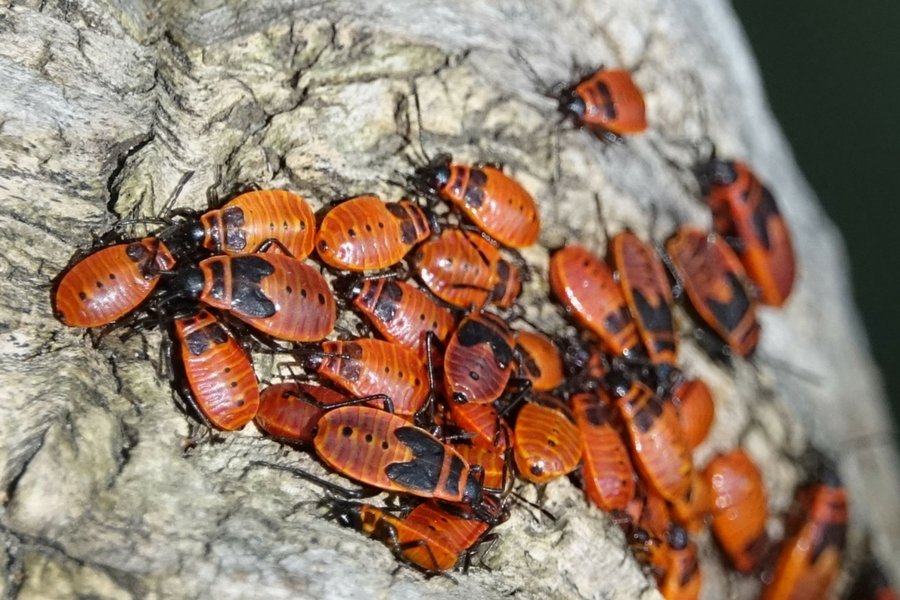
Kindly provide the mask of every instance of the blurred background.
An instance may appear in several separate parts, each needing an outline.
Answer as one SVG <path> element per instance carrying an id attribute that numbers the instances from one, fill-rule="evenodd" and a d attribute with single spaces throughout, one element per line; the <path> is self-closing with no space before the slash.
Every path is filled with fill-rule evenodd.
<path id="1" fill-rule="evenodd" d="M 900 112 L 900 2 L 822 2 L 811 0 L 733 0 L 758 60 L 771 106 L 793 147 L 797 161 L 833 221 L 839 226 L 849 251 L 856 302 L 861 311 L 875 357 L 881 369 L 894 416 L 894 436 L 897 440 L 900 388 L 900 262 Z"/>

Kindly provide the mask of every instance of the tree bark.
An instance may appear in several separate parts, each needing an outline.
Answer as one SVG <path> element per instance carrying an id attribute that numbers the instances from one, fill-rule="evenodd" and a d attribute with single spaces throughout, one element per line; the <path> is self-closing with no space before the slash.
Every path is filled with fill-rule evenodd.
<path id="1" fill-rule="evenodd" d="M 323 518 L 320 490 L 282 474 L 248 467 L 252 459 L 281 460 L 287 452 L 252 428 L 182 454 L 190 422 L 175 408 L 168 381 L 160 375 L 160 333 L 146 330 L 124 341 L 109 335 L 95 348 L 84 331 L 63 328 L 51 315 L 48 284 L 74 253 L 123 215 L 150 216 L 158 212 L 186 173 L 193 172 L 175 206 L 203 209 L 208 188 L 223 196 L 249 184 L 294 189 L 318 208 L 331 200 L 368 191 L 393 199 L 400 194 L 391 183 L 421 151 L 411 93 L 418 89 L 425 152 L 451 151 L 459 160 L 501 162 L 539 199 L 544 221 L 540 245 L 523 253 L 536 270 L 522 297 L 530 318 L 554 331 L 564 323 L 546 297 L 547 249 L 575 239 L 602 252 L 605 232 L 627 228 L 661 241 L 681 222 L 710 223 L 687 170 L 692 155 L 683 142 L 710 136 L 724 155 L 746 158 L 773 188 L 794 235 L 800 272 L 795 294 L 782 311 L 763 310 L 763 338 L 758 360 L 726 369 L 714 363 L 688 338 L 683 351 L 686 372 L 704 376 L 716 394 L 718 415 L 710 438 L 697 452 L 698 463 L 741 442 L 761 465 L 774 516 L 787 509 L 803 470 L 797 460 L 809 443 L 836 457 L 850 489 L 853 515 L 849 566 L 862 555 L 867 540 L 897 576 L 900 572 L 900 488 L 881 387 L 850 295 L 843 245 L 805 183 L 766 105 L 753 61 L 735 17 L 724 0 L 687 0 L 674 4 L 644 0 L 605 4 L 574 0 L 431 3 L 411 1 L 154 3 L 81 1 L 53 3 L 28 2 L 0 10 L 0 150 L 4 159 L 0 178 L 0 271 L 7 281 L 0 291 L 0 372 L 5 399 L 0 408 L 3 509 L 0 527 L 7 551 L 0 580 L 6 597 L 451 598 L 656 598 L 655 588 L 631 557 L 616 526 L 587 504 L 568 480 L 551 483 L 542 501 L 557 521 L 517 506 L 485 561 L 491 569 L 429 579 L 398 565 L 387 549 Z M 543 97 L 513 47 L 549 82 L 571 80 L 571 62 L 629 67 L 647 95 L 651 131 L 620 145 L 606 146 L 586 133 L 558 127 L 553 103 Z M 708 536 L 701 537 L 704 598 L 753 598 L 758 582 L 729 575 Z M 310 457 L 291 451 L 289 460 L 323 473 Z M 260 374 L 273 371 L 273 359 L 259 356 Z"/>

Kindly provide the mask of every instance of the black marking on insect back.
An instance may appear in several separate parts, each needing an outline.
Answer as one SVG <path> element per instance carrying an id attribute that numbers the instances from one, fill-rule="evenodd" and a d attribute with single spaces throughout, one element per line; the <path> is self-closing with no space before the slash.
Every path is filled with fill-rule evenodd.
<path id="1" fill-rule="evenodd" d="M 532 355 L 527 352 L 522 346 L 518 346 L 519 351 L 521 356 L 525 372 L 534 379 L 538 379 L 542 376 L 542 371 Z"/>
<path id="2" fill-rule="evenodd" d="M 603 111 L 603 117 L 607 120 L 615 120 L 617 117 L 617 112 L 614 99 L 610 90 L 607 84 L 601 80 L 598 80 L 594 86 L 597 93 L 601 96 L 602 100 L 599 104 L 599 108 Z"/>
<path id="3" fill-rule="evenodd" d="M 766 187 L 759 184 L 760 196 L 758 205 L 752 215 L 752 221 L 754 232 L 766 250 L 771 250 L 769 234 L 768 224 L 776 219 L 780 218 L 780 212 L 771 193 Z"/>
<path id="4" fill-rule="evenodd" d="M 147 260 L 149 252 L 145 246 L 140 242 L 133 242 L 126 247 L 126 255 L 133 263 L 141 263 Z"/>
<path id="5" fill-rule="evenodd" d="M 731 332 L 735 330 L 750 309 L 750 300 L 745 289 L 737 276 L 733 272 L 729 271 L 724 274 L 732 291 L 730 301 L 721 303 L 711 298 L 707 299 L 706 303 L 716 319 L 726 331 Z"/>
<path id="6" fill-rule="evenodd" d="M 817 561 L 822 553 L 829 547 L 835 548 L 838 552 L 842 551 L 846 543 L 846 523 L 831 523 L 823 524 L 823 530 L 817 543 L 814 545 L 811 560 L 813 563 Z"/>
<path id="7" fill-rule="evenodd" d="M 456 198 L 460 198 L 463 196 L 466 174 L 466 170 L 460 167 L 452 168 L 453 178 L 448 190 L 447 194 Z"/>
<path id="8" fill-rule="evenodd" d="M 662 413 L 663 407 L 661 399 L 654 395 L 634 414 L 633 420 L 634 424 L 641 433 L 645 433 L 652 428 L 655 423 Z"/>
<path id="9" fill-rule="evenodd" d="M 629 315 L 625 306 L 621 306 L 618 310 L 608 313 L 603 322 L 604 328 L 612 334 L 616 334 L 622 331 L 629 323 Z"/>
<path id="10" fill-rule="evenodd" d="M 212 279 L 210 287 L 210 291 L 209 295 L 214 299 L 222 301 L 225 297 L 225 271 L 222 259 L 218 259 L 207 263 L 209 267 Z"/>
<path id="11" fill-rule="evenodd" d="M 443 444 L 422 430 L 411 426 L 397 428 L 394 434 L 399 441 L 411 450 L 414 456 L 413 460 L 403 463 L 391 463 L 385 468 L 385 472 L 390 480 L 408 489 L 431 494 L 437 489 L 444 460 L 445 448 Z"/>
<path id="12" fill-rule="evenodd" d="M 397 283 L 392 281 L 387 281 L 384 285 L 373 308 L 374 315 L 383 323 L 389 323 L 393 321 L 396 316 L 399 309 L 399 304 L 403 297 L 403 291 Z"/>
<path id="13" fill-rule="evenodd" d="M 633 294 L 634 300 L 638 314 L 645 328 L 650 331 L 659 332 L 672 333 L 674 328 L 671 310 L 667 303 L 661 300 L 658 307 L 651 304 L 640 290 L 634 289 Z"/>
<path id="14" fill-rule="evenodd" d="M 450 459 L 449 470 L 444 487 L 447 494 L 455 496 L 459 493 L 459 488 L 463 470 L 466 465 L 462 459 L 454 454 L 451 454 Z"/>
<path id="15" fill-rule="evenodd" d="M 411 245 L 415 243 L 417 239 L 417 234 L 416 225 L 407 211 L 403 206 L 398 203 L 389 203 L 384 206 L 394 216 L 400 226 L 401 234 L 400 238 L 403 243 L 407 245 Z"/>
<path id="16" fill-rule="evenodd" d="M 223 327 L 216 322 L 191 333 L 185 337 L 185 342 L 190 353 L 196 356 L 200 356 L 210 349 L 214 345 L 219 345 L 227 342 L 229 338 Z"/>
<path id="17" fill-rule="evenodd" d="M 342 356 L 340 360 L 340 376 L 347 381 L 354 382 L 358 381 L 362 371 L 362 364 L 360 359 L 362 356 L 362 348 L 356 343 L 349 342 L 344 344 L 341 349 Z"/>
<path id="18" fill-rule="evenodd" d="M 262 279 L 274 273 L 275 269 L 273 265 L 262 257 L 254 255 L 233 257 L 231 261 L 232 283 L 232 310 L 250 318 L 265 318 L 273 316 L 276 312 L 276 306 L 264 293 L 259 285 Z"/>
<path id="19" fill-rule="evenodd" d="M 612 413 L 611 408 L 602 402 L 597 401 L 593 401 L 585 407 L 584 415 L 590 425 L 597 427 L 604 426 L 610 423 L 612 419 Z"/>
<path id="20" fill-rule="evenodd" d="M 505 369 L 511 362 L 513 358 L 513 350 L 508 343 L 504 335 L 488 324 L 480 320 L 474 319 L 467 319 L 459 329 L 457 333 L 457 338 L 462 347 L 470 347 L 482 344 L 488 344 L 496 362 L 500 368 Z"/>
<path id="21" fill-rule="evenodd" d="M 483 170 L 476 168 L 471 168 L 467 187 L 465 193 L 464 201 L 467 206 L 474 208 L 479 208 L 483 205 L 486 196 L 484 188 L 488 179 Z"/>
<path id="22" fill-rule="evenodd" d="M 247 246 L 245 223 L 245 218 L 243 209 L 235 206 L 226 208 L 222 210 L 222 220 L 225 232 L 225 248 L 230 251 L 235 252 L 244 252 Z"/>

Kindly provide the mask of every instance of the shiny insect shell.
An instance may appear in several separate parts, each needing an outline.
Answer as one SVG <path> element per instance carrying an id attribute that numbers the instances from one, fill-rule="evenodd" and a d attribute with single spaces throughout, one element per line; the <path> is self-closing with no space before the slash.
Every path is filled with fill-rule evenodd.
<path id="1" fill-rule="evenodd" d="M 709 481 L 702 472 L 694 469 L 691 479 L 690 490 L 686 498 L 672 503 L 670 511 L 672 519 L 692 534 L 698 534 L 706 525 L 712 509 L 712 499 Z"/>
<path id="2" fill-rule="evenodd" d="M 385 269 L 396 264 L 418 243 L 426 239 L 432 233 L 428 219 L 421 207 L 407 201 L 387 203 L 375 196 L 365 195 L 349 199 L 338 204 L 326 213 L 320 224 L 315 244 L 318 255 L 327 265 L 341 270 L 360 271 Z"/>
<path id="3" fill-rule="evenodd" d="M 469 402 L 463 403 L 450 401 L 446 403 L 454 425 L 464 432 L 473 436 L 468 440 L 474 445 L 487 450 L 504 450 L 512 444 L 512 431 L 501 418 L 493 404 L 480 404 Z"/>
<path id="4" fill-rule="evenodd" d="M 175 259 L 164 243 L 152 236 L 137 241 L 104 247 L 84 257 L 65 271 L 53 287 L 51 298 L 55 317 L 66 325 L 72 327 L 96 327 L 112 323 L 124 317 L 139 307 L 151 294 L 159 282 L 161 273 L 170 271 L 175 265 Z"/>
<path id="5" fill-rule="evenodd" d="M 488 524 L 477 519 L 456 515 L 445 510 L 433 501 L 426 501 L 415 508 L 404 518 L 371 505 L 346 502 L 340 503 L 333 512 L 341 523 L 356 529 L 365 535 L 381 541 L 391 549 L 397 557 L 427 573 L 447 572 L 457 566 L 462 555 L 475 545 L 488 529 Z"/>
<path id="6" fill-rule="evenodd" d="M 265 334 L 281 340 L 300 342 L 321 340 L 333 330 L 336 317 L 335 303 L 328 284 L 317 270 L 296 259 L 280 254 L 266 253 L 234 256 L 215 256 L 204 260 L 197 265 L 179 268 L 175 277 L 170 281 L 163 295 L 163 303 L 197 299 L 211 306 L 225 311 Z"/>
<path id="7" fill-rule="evenodd" d="M 610 255 L 617 273 L 624 298 L 649 358 L 659 371 L 660 383 L 666 383 L 677 363 L 677 339 L 672 314 L 673 298 L 664 266 L 654 249 L 630 232 L 624 232 L 613 237 L 610 243 Z"/>
<path id="8" fill-rule="evenodd" d="M 647 483 L 667 501 L 673 502 L 685 499 L 690 490 L 693 465 L 691 454 L 681 438 L 680 428 L 674 406 L 658 396 L 642 383 L 634 381 L 623 397 L 617 398 L 616 403 L 630 437 L 630 448 L 638 470 Z"/>
<path id="9" fill-rule="evenodd" d="M 498 243 L 511 248 L 523 248 L 536 243 L 540 229 L 540 218 L 535 200 L 520 183 L 497 168 L 485 165 L 475 166 L 453 163 L 448 155 L 440 155 L 426 165 L 417 169 L 411 179 L 413 187 L 426 193 L 436 195 L 448 202 L 464 213 L 468 219 Z"/>
<path id="10" fill-rule="evenodd" d="M 483 487 L 477 472 L 473 472 L 457 452 L 424 430 L 412 425 L 405 419 L 379 409 L 365 406 L 348 406 L 329 411 L 319 420 L 314 445 L 318 456 L 335 471 L 364 484 L 386 490 L 466 504 L 477 510 L 484 508 Z"/>
<path id="11" fill-rule="evenodd" d="M 616 356 L 632 356 L 640 346 L 636 328 L 629 315 L 625 300 L 609 268 L 586 248 L 575 245 L 568 245 L 554 253 L 550 260 L 549 276 L 551 289 L 567 311 L 580 323 L 597 336 L 606 350 Z"/>
<path id="12" fill-rule="evenodd" d="M 572 395 L 570 402 L 581 443 L 582 455 L 584 488 L 588 498 L 603 511 L 624 510 L 635 493 L 635 473 L 626 444 L 614 425 L 617 415 L 610 399 L 591 392 L 583 392 Z"/>
<path id="13" fill-rule="evenodd" d="M 848 512 L 846 491 L 835 475 L 800 490 L 797 498 L 796 523 L 788 525 L 788 535 L 782 543 L 771 583 L 763 587 L 761 600 L 811 600 L 829 597 L 829 593 L 840 571 L 843 552 L 846 544 Z"/>
<path id="14" fill-rule="evenodd" d="M 201 310 L 194 316 L 176 319 L 174 323 L 175 338 L 178 343 L 181 365 L 186 384 L 186 391 L 190 399 L 210 424 L 220 429 L 228 431 L 240 429 L 256 416 L 260 401 L 258 384 L 250 358 L 226 328 L 209 311 Z"/>
<path id="15" fill-rule="evenodd" d="M 712 532 L 727 556 L 738 571 L 745 573 L 753 571 L 759 564 L 770 544 L 765 526 L 768 514 L 767 495 L 759 470 L 743 450 L 737 449 L 716 457 L 704 469 L 704 475 L 709 484 L 712 513 Z"/>
<path id="16" fill-rule="evenodd" d="M 680 383 L 671 394 L 671 399 L 676 408 L 684 442 L 691 451 L 705 440 L 712 425 L 715 415 L 715 404 L 708 386 L 702 379 L 689 379 Z"/>
<path id="17" fill-rule="evenodd" d="M 553 342 L 543 334 L 526 331 L 518 331 L 514 334 L 516 345 L 520 374 L 531 382 L 532 389 L 538 392 L 549 392 L 563 384 L 565 377 L 563 363 L 559 350 Z"/>
<path id="18" fill-rule="evenodd" d="M 310 354 L 308 361 L 315 371 L 357 397 L 362 397 L 383 394 L 392 399 L 395 413 L 406 418 L 412 416 L 422 409 L 431 392 L 428 385 L 428 373 L 425 365 L 414 352 L 396 343 L 368 338 L 346 341 L 327 341 L 322 343 L 321 351 Z M 372 406 L 382 406 L 381 401 L 373 401 Z"/>
<path id="19" fill-rule="evenodd" d="M 757 289 L 761 303 L 780 307 L 790 295 L 795 279 L 795 258 L 790 235 L 784 217 L 780 212 L 773 196 L 746 164 L 741 162 L 712 159 L 706 166 L 704 180 L 708 187 L 705 198 L 712 210 L 714 230 L 731 244 Z"/>
<path id="20" fill-rule="evenodd" d="M 516 466 L 521 477 L 536 484 L 543 484 L 572 472 L 577 466 L 581 458 L 581 443 L 577 429 L 566 408 L 550 396 L 541 394 L 535 400 L 524 405 L 517 415 L 514 430 L 515 444 L 513 450 Z"/>
<path id="21" fill-rule="evenodd" d="M 690 540 L 685 532 L 675 527 L 667 535 L 668 551 L 667 556 L 668 562 L 665 573 L 659 581 L 659 591 L 666 600 L 695 600 L 699 599 L 702 582 L 702 575 L 698 562 L 696 545 Z"/>
<path id="22" fill-rule="evenodd" d="M 444 343 L 456 327 L 456 318 L 451 310 L 437 303 L 427 294 L 407 283 L 389 278 L 362 279 L 350 288 L 349 294 L 352 304 L 384 338 L 415 352 L 421 360 L 426 361 L 426 339 L 431 333 L 437 341 Z"/>
<path id="23" fill-rule="evenodd" d="M 445 352 L 444 369 L 444 381 L 446 394 L 451 402 L 468 402 L 484 404 L 494 402 L 502 395 L 511 377 L 513 364 L 513 339 L 510 331 L 505 322 L 497 316 L 489 313 L 474 313 L 465 318 L 451 337 Z"/>
<path id="24" fill-rule="evenodd" d="M 666 245 L 667 253 L 692 306 L 701 318 L 734 352 L 743 357 L 750 357 L 756 348 L 760 333 L 760 327 L 756 317 L 756 302 L 750 295 L 745 285 L 746 275 L 742 265 L 729 246 L 719 237 L 697 228 L 681 227 Z"/>
<path id="25" fill-rule="evenodd" d="M 507 452 L 504 448 L 498 447 L 487 448 L 463 443 L 459 443 L 452 446 L 470 466 L 480 466 L 484 472 L 483 487 L 498 494 L 504 489 L 510 474 L 511 466 L 507 462 Z M 477 405 L 461 405 L 465 406 L 479 406 Z"/>
<path id="26" fill-rule="evenodd" d="M 500 308 L 510 308 L 522 289 L 519 269 L 504 259 L 497 248 L 477 233 L 458 229 L 445 229 L 438 238 L 422 243 L 414 254 L 415 271 L 422 283 L 437 297 L 451 305 L 468 310 L 482 308 L 489 302 Z"/>
<path id="27" fill-rule="evenodd" d="M 288 381 L 270 385 L 261 391 L 259 408 L 254 419 L 255 425 L 268 436 L 280 442 L 306 446 L 312 443 L 317 422 L 326 411 L 327 406 L 348 401 L 348 397 L 341 393 L 326 387 L 300 382 Z"/>
<path id="28" fill-rule="evenodd" d="M 207 211 L 194 220 L 189 220 L 184 227 L 189 237 L 211 252 L 232 255 L 255 253 L 266 243 L 276 242 L 294 258 L 300 260 L 306 258 L 312 252 L 315 235 L 315 216 L 306 201 L 298 195 L 285 190 L 258 190 L 240 194 L 220 208 Z"/>
<path id="29" fill-rule="evenodd" d="M 574 85 L 564 90 L 558 97 L 560 111 L 574 122 L 577 126 L 585 128 L 606 141 L 619 141 L 620 137 L 643 132 L 647 127 L 645 103 L 642 91 L 638 88 L 629 72 L 625 70 L 600 68 L 582 79 Z"/>

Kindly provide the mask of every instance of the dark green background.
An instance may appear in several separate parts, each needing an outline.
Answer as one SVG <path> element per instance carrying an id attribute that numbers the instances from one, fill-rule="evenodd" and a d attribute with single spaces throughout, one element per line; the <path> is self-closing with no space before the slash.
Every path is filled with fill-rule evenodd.
<path id="1" fill-rule="evenodd" d="M 742 20 L 761 68 L 769 101 L 793 147 L 798 162 L 831 218 L 837 223 L 849 249 L 855 295 L 891 399 L 895 424 L 900 413 L 900 372 L 896 367 L 900 354 L 900 243 L 898 238 L 900 198 L 900 1 L 826 2 L 807 0 L 736 0 L 732 3 Z"/>

